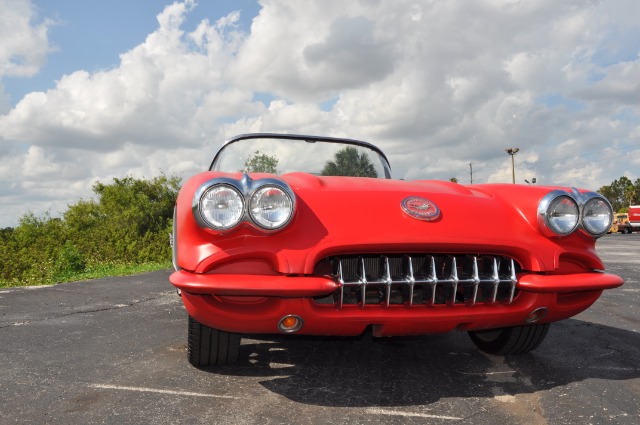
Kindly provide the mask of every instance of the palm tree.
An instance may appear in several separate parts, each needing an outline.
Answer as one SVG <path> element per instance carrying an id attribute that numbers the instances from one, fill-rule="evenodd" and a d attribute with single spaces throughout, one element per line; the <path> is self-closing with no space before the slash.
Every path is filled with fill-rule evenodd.
<path id="1" fill-rule="evenodd" d="M 348 146 L 336 152 L 333 161 L 328 161 L 325 165 L 321 173 L 324 176 L 343 176 L 366 177 L 378 177 L 376 170 L 366 153 L 360 153 L 356 147 Z"/>

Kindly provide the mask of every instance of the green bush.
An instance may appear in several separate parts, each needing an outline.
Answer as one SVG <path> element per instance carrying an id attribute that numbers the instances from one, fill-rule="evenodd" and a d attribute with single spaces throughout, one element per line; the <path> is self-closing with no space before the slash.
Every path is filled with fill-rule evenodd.
<path id="1" fill-rule="evenodd" d="M 66 280 L 70 277 L 84 272 L 86 268 L 86 262 L 82 253 L 74 244 L 69 241 L 67 241 L 60 250 L 56 259 L 54 269 L 53 279 L 57 281 L 62 281 Z"/>
<path id="2" fill-rule="evenodd" d="M 60 218 L 53 218 L 48 214 L 39 217 L 30 212 L 21 218 L 17 227 L 0 229 L 0 286 L 46 284 L 70 280 L 100 270 L 132 267 L 137 270 L 141 264 L 170 264 L 171 250 L 168 242 L 172 227 L 173 210 L 180 184 L 180 178 L 162 176 L 150 180 L 128 177 L 114 180 L 109 184 L 97 183 L 92 187 L 97 199 L 83 200 L 69 206 Z"/>

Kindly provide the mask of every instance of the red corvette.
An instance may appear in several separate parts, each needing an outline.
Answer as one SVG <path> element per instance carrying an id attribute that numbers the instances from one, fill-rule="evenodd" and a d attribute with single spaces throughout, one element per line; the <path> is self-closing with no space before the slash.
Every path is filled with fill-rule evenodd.
<path id="1" fill-rule="evenodd" d="M 385 336 L 467 331 L 478 349 L 495 354 L 511 354 L 531 351 L 543 341 L 550 323 L 576 315 L 594 303 L 604 290 L 623 285 L 621 277 L 607 273 L 595 250 L 596 239 L 607 232 L 614 216 L 607 200 L 596 193 L 568 188 L 491 184 L 465 186 L 443 181 L 405 181 L 390 179 L 390 167 L 384 153 L 369 143 L 347 139 L 294 135 L 250 134 L 228 140 L 214 158 L 209 171 L 194 176 L 180 189 L 175 212 L 173 246 L 175 271 L 169 280 L 178 288 L 189 315 L 188 334 L 188 361 L 199 367 L 236 362 L 242 333 L 292 333 L 316 335 L 358 335 L 370 327 L 374 336 Z"/>

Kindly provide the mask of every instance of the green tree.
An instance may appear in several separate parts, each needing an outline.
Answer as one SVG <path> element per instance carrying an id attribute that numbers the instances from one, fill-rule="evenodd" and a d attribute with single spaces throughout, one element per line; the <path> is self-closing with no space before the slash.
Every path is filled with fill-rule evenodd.
<path id="1" fill-rule="evenodd" d="M 625 176 L 623 176 L 616 180 L 615 180 L 609 185 L 601 187 L 598 192 L 607 198 L 616 212 L 628 208 L 629 205 L 634 205 L 640 203 L 640 178 L 633 182 Z"/>
<path id="2" fill-rule="evenodd" d="M 272 156 L 262 153 L 258 150 L 247 159 L 244 165 L 242 172 L 248 173 L 253 172 L 260 172 L 265 173 L 278 174 L 277 168 L 279 161 L 275 156 Z"/>
<path id="3" fill-rule="evenodd" d="M 636 205 L 640 203 L 640 177 L 632 185 L 627 187 L 624 193 L 624 197 L 627 206 L 632 205 Z"/>
<path id="4" fill-rule="evenodd" d="M 328 161 L 323 168 L 321 174 L 324 176 L 343 176 L 366 177 L 378 177 L 375 168 L 366 153 L 360 153 L 356 147 L 348 146 L 336 152 L 333 161 Z"/>

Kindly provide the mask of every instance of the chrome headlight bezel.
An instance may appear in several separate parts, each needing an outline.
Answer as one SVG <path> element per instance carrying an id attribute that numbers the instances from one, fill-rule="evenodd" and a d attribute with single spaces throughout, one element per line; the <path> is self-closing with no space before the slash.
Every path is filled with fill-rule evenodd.
<path id="1" fill-rule="evenodd" d="M 538 204 L 538 219 L 539 225 L 544 234 L 550 237 L 562 237 L 567 236 L 578 230 L 592 237 L 598 238 L 607 232 L 613 220 L 613 210 L 608 200 L 601 195 L 593 192 L 580 193 L 577 189 L 572 188 L 571 192 L 563 190 L 554 190 L 546 194 Z M 598 204 L 600 220 L 591 220 L 589 205 Z M 561 210 L 560 206 L 574 210 L 573 214 L 558 215 Z M 575 219 L 567 218 L 571 216 Z"/>
<path id="2" fill-rule="evenodd" d="M 279 229 L 287 225 L 293 216 L 294 196 L 281 185 L 269 184 L 263 184 L 253 191 L 248 201 L 247 209 L 252 222 L 262 229 L 270 231 Z M 280 198 L 280 202 L 274 199 L 265 199 L 270 196 L 274 196 L 267 193 L 274 190 Z M 279 211 L 272 211 L 275 209 Z"/>
<path id="3" fill-rule="evenodd" d="M 589 192 L 586 197 L 584 195 L 585 200 L 583 208 L 582 220 L 582 224 L 585 230 L 590 234 L 594 236 L 599 237 L 607 233 L 613 223 L 614 215 L 612 207 L 607 199 L 593 192 Z M 597 203 L 601 203 L 598 207 L 601 213 L 597 214 L 600 218 L 599 220 L 591 220 L 594 216 L 589 206 Z"/>
<path id="4" fill-rule="evenodd" d="M 568 192 L 560 190 L 554 190 L 543 197 L 538 206 L 538 217 L 541 228 L 545 230 L 548 236 L 565 236 L 574 232 L 580 224 L 580 211 L 578 203 Z M 576 211 L 574 220 L 568 219 L 568 214 L 561 216 L 558 215 L 561 206 L 568 208 L 572 208 Z"/>
<path id="5" fill-rule="evenodd" d="M 275 232 L 284 228 L 290 223 L 294 216 L 296 208 L 296 199 L 294 193 L 286 183 L 278 179 L 268 178 L 254 180 L 247 174 L 243 174 L 242 178 L 238 180 L 224 177 L 215 178 L 204 183 L 196 190 L 192 203 L 192 212 L 197 223 L 201 228 L 213 230 L 221 234 L 232 231 L 242 224 L 247 224 L 265 233 Z M 241 202 L 241 208 L 232 221 L 222 226 L 207 217 L 205 201 L 208 194 L 219 189 L 228 189 L 233 191 Z M 271 188 L 279 192 L 286 200 L 285 204 L 284 219 L 271 221 L 260 214 L 260 210 L 251 211 L 251 206 L 261 195 Z M 263 209 L 269 210 L 268 205 Z"/>
<path id="6" fill-rule="evenodd" d="M 231 184 L 226 182 L 220 182 L 206 187 L 201 187 L 197 196 L 198 200 L 195 213 L 196 220 L 200 226 L 222 231 L 231 229 L 238 225 L 242 220 L 245 208 L 245 201 L 244 197 L 238 188 Z"/>

